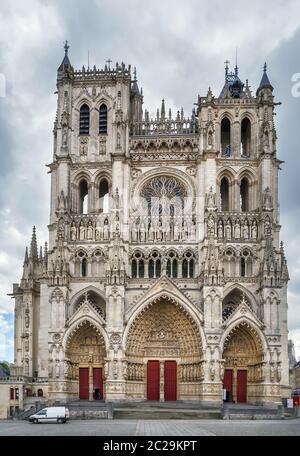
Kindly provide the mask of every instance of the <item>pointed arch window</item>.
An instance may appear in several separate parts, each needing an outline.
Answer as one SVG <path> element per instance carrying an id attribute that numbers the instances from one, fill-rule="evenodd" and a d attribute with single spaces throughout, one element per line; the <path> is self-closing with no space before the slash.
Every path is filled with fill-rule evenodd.
<path id="1" fill-rule="evenodd" d="M 101 104 L 100 108 L 99 109 L 99 134 L 104 135 L 102 134 L 107 134 L 107 107 L 105 104 Z"/>
<path id="2" fill-rule="evenodd" d="M 240 203 L 241 211 L 245 212 L 249 211 L 249 183 L 247 179 L 245 178 L 244 177 L 241 181 L 240 188 Z"/>
<path id="3" fill-rule="evenodd" d="M 88 105 L 87 104 L 83 104 L 80 109 L 80 117 L 79 134 L 82 135 L 89 135 L 90 121 L 90 110 Z"/>
<path id="4" fill-rule="evenodd" d="M 231 156 L 231 127 L 229 119 L 226 117 L 224 117 L 221 122 L 221 152 L 222 156 L 229 157 Z"/>
<path id="5" fill-rule="evenodd" d="M 108 182 L 106 179 L 102 179 L 99 186 L 99 212 L 108 213 L 109 209 L 109 187 Z"/>
<path id="6" fill-rule="evenodd" d="M 86 258 L 83 258 L 80 265 L 80 276 L 82 277 L 86 277 L 87 275 L 87 262 Z"/>
<path id="7" fill-rule="evenodd" d="M 86 180 L 82 180 L 79 185 L 79 214 L 87 214 L 88 212 L 88 185 Z"/>
<path id="8" fill-rule="evenodd" d="M 221 211 L 229 211 L 229 183 L 227 178 L 225 177 L 223 178 L 222 178 L 220 187 L 221 203 Z"/>
<path id="9" fill-rule="evenodd" d="M 242 120 L 241 125 L 241 157 L 249 157 L 250 155 L 251 141 L 251 124 L 250 119 L 246 117 Z"/>

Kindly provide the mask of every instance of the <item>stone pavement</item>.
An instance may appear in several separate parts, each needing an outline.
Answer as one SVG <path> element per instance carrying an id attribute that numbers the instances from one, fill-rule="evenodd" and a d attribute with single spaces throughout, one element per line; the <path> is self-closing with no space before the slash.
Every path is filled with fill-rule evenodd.
<path id="1" fill-rule="evenodd" d="M 215 436 L 227 435 L 238 436 L 252 436 L 259 435 L 266 436 L 270 435 L 283 436 L 300 436 L 300 419 L 292 420 L 280 420 L 276 421 L 272 420 L 254 420 L 183 420 L 75 420 L 65 424 L 32 424 L 26 421 L 0 421 L 0 436 L 23 436 L 36 435 L 51 436 L 55 435 L 60 436 L 70 435 L 89 436 Z"/>

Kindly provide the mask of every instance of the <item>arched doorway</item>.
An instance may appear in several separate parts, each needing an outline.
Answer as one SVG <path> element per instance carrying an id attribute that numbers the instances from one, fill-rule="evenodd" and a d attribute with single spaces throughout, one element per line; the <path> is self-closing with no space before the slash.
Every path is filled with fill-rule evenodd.
<path id="1" fill-rule="evenodd" d="M 104 372 L 104 362 L 106 355 L 105 344 L 104 339 L 98 328 L 86 319 L 76 329 L 70 336 L 67 341 L 66 350 L 66 361 L 68 365 L 68 375 L 69 379 L 78 381 L 78 397 L 82 400 L 102 400 L 105 395 L 105 388 L 103 376 Z"/>
<path id="2" fill-rule="evenodd" d="M 172 401 L 187 399 L 199 399 L 200 391 L 200 383 L 203 377 L 202 362 L 202 348 L 201 337 L 197 325 L 191 316 L 179 305 L 165 298 L 161 298 L 139 314 L 133 322 L 128 333 L 126 348 L 126 354 L 128 366 L 127 371 L 127 383 L 132 398 Z"/>
<path id="3" fill-rule="evenodd" d="M 230 402 L 255 402 L 258 392 L 258 386 L 264 379 L 264 355 L 261 340 L 256 330 L 244 321 L 233 328 L 225 339 L 223 353 L 224 367 L 225 367 L 223 383 L 223 388 L 227 391 L 226 400 Z"/>

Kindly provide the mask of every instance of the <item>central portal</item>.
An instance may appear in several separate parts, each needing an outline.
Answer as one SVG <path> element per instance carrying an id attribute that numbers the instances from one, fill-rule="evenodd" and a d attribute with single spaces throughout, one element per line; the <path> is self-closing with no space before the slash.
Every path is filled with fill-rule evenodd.
<path id="1" fill-rule="evenodd" d="M 130 327 L 127 339 L 126 354 L 128 366 L 127 371 L 127 386 L 131 398 L 159 401 L 172 401 L 199 398 L 202 363 L 202 348 L 201 339 L 197 325 L 190 315 L 177 303 L 173 303 L 165 298 L 161 298 L 160 300 L 152 304 L 137 316 Z"/>

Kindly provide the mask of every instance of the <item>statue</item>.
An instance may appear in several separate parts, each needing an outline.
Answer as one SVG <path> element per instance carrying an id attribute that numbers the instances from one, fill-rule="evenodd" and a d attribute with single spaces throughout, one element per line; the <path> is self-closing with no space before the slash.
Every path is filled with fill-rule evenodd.
<path id="1" fill-rule="evenodd" d="M 109 232 L 108 219 L 105 219 L 104 223 L 103 232 L 103 237 L 104 241 L 110 240 L 109 239 Z"/>
<path id="2" fill-rule="evenodd" d="M 213 192 L 213 187 L 210 187 L 209 193 L 207 195 L 207 208 L 211 210 L 215 210 L 216 209 L 215 198 L 215 194 Z"/>
<path id="3" fill-rule="evenodd" d="M 81 240 L 85 240 L 85 228 L 83 224 L 81 223 L 80 222 L 79 233 L 79 239 Z"/>
<path id="4" fill-rule="evenodd" d="M 231 239 L 231 224 L 229 220 L 228 220 L 225 227 L 226 239 L 229 240 Z"/>
<path id="5" fill-rule="evenodd" d="M 241 231 L 240 224 L 238 220 L 235 222 L 234 231 L 234 236 L 236 239 L 240 239 Z"/>
<path id="6" fill-rule="evenodd" d="M 77 237 L 77 229 L 75 223 L 76 222 L 72 222 L 70 233 L 71 241 L 76 241 Z"/>
<path id="7" fill-rule="evenodd" d="M 176 220 L 174 227 L 174 241 L 179 241 L 180 237 L 180 232 L 178 224 L 178 223 Z"/>
<path id="8" fill-rule="evenodd" d="M 87 240 L 93 240 L 93 229 L 92 222 L 93 221 L 89 220 L 87 228 Z"/>
<path id="9" fill-rule="evenodd" d="M 146 229 L 143 221 L 142 220 L 140 227 L 140 240 L 141 242 L 145 242 L 146 240 Z"/>
<path id="10" fill-rule="evenodd" d="M 263 202 L 263 210 L 271 210 L 273 205 L 272 204 L 272 198 L 271 194 L 270 189 L 269 187 L 266 187 L 265 191 L 264 189 Z"/>
<path id="11" fill-rule="evenodd" d="M 219 239 L 223 238 L 223 224 L 221 220 L 219 220 L 218 225 L 218 237 Z"/>
<path id="12" fill-rule="evenodd" d="M 245 220 L 243 228 L 243 238 L 246 240 L 250 239 L 249 238 L 249 227 L 247 221 L 248 220 Z"/>
<path id="13" fill-rule="evenodd" d="M 257 238 L 257 225 L 255 221 L 253 221 L 252 226 L 252 239 L 256 240 Z"/>
<path id="14" fill-rule="evenodd" d="M 149 241 L 154 241 L 155 239 L 155 235 L 152 223 L 150 222 L 148 233 L 149 233 Z"/>

